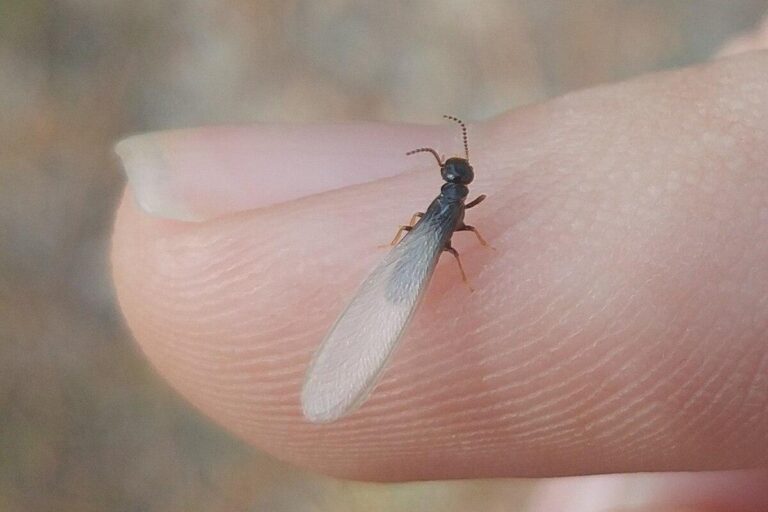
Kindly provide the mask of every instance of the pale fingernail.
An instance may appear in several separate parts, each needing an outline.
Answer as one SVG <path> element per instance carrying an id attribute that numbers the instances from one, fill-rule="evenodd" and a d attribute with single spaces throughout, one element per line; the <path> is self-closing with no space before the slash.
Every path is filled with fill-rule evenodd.
<path id="1" fill-rule="evenodd" d="M 202 214 L 191 204 L 185 193 L 183 183 L 169 171 L 163 145 L 152 135 L 138 135 L 122 140 L 116 145 L 115 150 L 121 159 L 129 182 L 134 192 L 133 196 L 141 207 L 146 212 L 156 216 L 186 221 L 203 220 Z"/>
<path id="2" fill-rule="evenodd" d="M 632 491 L 628 488 L 631 484 L 625 477 L 613 475 L 600 475 L 596 476 L 549 479 L 541 481 L 537 486 L 529 504 L 528 512 L 552 512 L 561 510 L 571 512 L 605 512 L 620 504 L 630 504 L 635 505 L 639 503 L 630 501 L 630 495 Z"/>
<path id="3" fill-rule="evenodd" d="M 546 479 L 539 483 L 529 503 L 528 512 L 549 512 L 563 510 L 571 512 L 611 512 L 628 509 L 635 510 L 694 510 L 706 505 L 742 512 L 756 512 L 765 510 L 768 505 L 768 476 L 765 472 L 749 471 L 724 472 L 633 474 L 622 474 Z"/>
<path id="4" fill-rule="evenodd" d="M 184 221 L 202 221 L 231 213 L 272 205 L 310 195 L 395 175 L 418 167 L 418 160 L 408 160 L 404 153 L 415 145 L 440 145 L 451 139 L 445 129 L 425 126 L 374 124 L 361 124 L 239 127 L 219 127 L 163 132 L 132 136 L 118 143 L 115 149 L 122 161 L 134 196 L 143 210 L 155 216 Z"/>

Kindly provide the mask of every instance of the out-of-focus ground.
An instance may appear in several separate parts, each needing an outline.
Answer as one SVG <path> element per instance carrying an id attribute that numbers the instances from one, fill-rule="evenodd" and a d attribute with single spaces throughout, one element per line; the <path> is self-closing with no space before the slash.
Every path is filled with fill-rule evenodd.
<path id="1" fill-rule="evenodd" d="M 577 88 L 704 60 L 728 38 L 754 26 L 768 7 L 768 0 L 443 1 L 407 2 L 194 0 L 0 0 L 0 511 L 235 511 L 518 510 L 530 483 L 484 482 L 428 483 L 384 486 L 333 481 L 295 469 L 248 448 L 205 420 L 180 399 L 148 368 L 121 322 L 111 289 L 107 261 L 109 226 L 124 180 L 111 149 L 116 139 L 133 132 L 215 123 L 274 121 L 395 120 L 438 123 L 443 112 L 478 119 Z"/>

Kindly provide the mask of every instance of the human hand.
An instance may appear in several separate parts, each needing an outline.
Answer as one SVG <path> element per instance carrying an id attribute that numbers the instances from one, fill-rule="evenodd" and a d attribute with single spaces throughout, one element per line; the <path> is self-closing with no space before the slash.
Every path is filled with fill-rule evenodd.
<path id="1" fill-rule="evenodd" d="M 301 417 L 298 395 L 310 355 L 358 284 L 382 255 L 375 247 L 389 240 L 395 227 L 434 198 L 441 183 L 433 162 L 404 157 L 405 151 L 423 145 L 459 155 L 462 149 L 453 126 L 349 125 L 202 129 L 141 136 L 119 146 L 131 183 L 116 218 L 112 267 L 121 307 L 138 342 L 159 371 L 193 404 L 250 443 L 296 465 L 347 478 L 394 481 L 424 479 L 570 475 L 616 472 L 741 469 L 768 464 L 768 143 L 768 53 L 758 52 L 690 68 L 579 92 L 469 126 L 476 192 L 488 194 L 486 202 L 466 214 L 497 250 L 486 251 L 471 239 L 454 238 L 476 292 L 469 295 L 449 260 L 440 264 L 425 303 L 374 395 L 358 412 L 337 424 L 312 426 Z"/>

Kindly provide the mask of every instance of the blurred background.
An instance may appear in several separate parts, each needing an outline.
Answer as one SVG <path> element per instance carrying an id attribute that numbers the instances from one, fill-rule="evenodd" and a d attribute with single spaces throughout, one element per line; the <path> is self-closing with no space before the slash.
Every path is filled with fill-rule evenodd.
<path id="1" fill-rule="evenodd" d="M 423 483 L 380 485 L 334 481 L 290 467 L 236 441 L 183 402 L 149 369 L 122 323 L 111 289 L 108 262 L 110 224 L 124 181 L 112 149 L 116 140 L 130 133 L 216 123 L 384 120 L 433 123 L 445 112 L 476 120 L 574 89 L 705 60 L 728 39 L 755 26 L 768 8 L 768 0 L 521 0 L 386 2 L 283 0 L 0 0 L 0 511 L 321 511 L 522 510 L 534 483 L 521 481 Z"/>

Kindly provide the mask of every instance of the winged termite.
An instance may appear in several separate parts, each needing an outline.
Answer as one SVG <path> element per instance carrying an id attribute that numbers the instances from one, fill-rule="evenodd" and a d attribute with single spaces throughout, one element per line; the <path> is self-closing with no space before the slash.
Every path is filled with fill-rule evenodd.
<path id="1" fill-rule="evenodd" d="M 469 161 L 466 127 L 462 121 L 454 117 L 443 116 L 460 124 L 463 134 L 465 158 L 451 157 L 444 162 L 433 148 L 420 148 L 407 153 L 429 152 L 437 159 L 444 182 L 439 196 L 433 200 L 425 212 L 415 214 L 412 220 L 419 219 L 415 225 L 401 226 L 392 244 L 397 244 L 363 282 L 347 307 L 338 318 L 315 354 L 308 370 L 301 395 L 303 413 L 310 421 L 320 423 L 335 421 L 350 412 L 367 398 L 406 329 L 422 298 L 442 252 L 448 251 L 456 258 L 462 277 L 467 282 L 458 253 L 451 245 L 452 234 L 457 231 L 473 231 L 482 245 L 487 244 L 474 227 L 464 223 L 465 210 L 475 206 L 485 199 L 485 194 L 465 204 L 474 173 Z M 406 235 L 397 243 L 403 231 Z"/>

